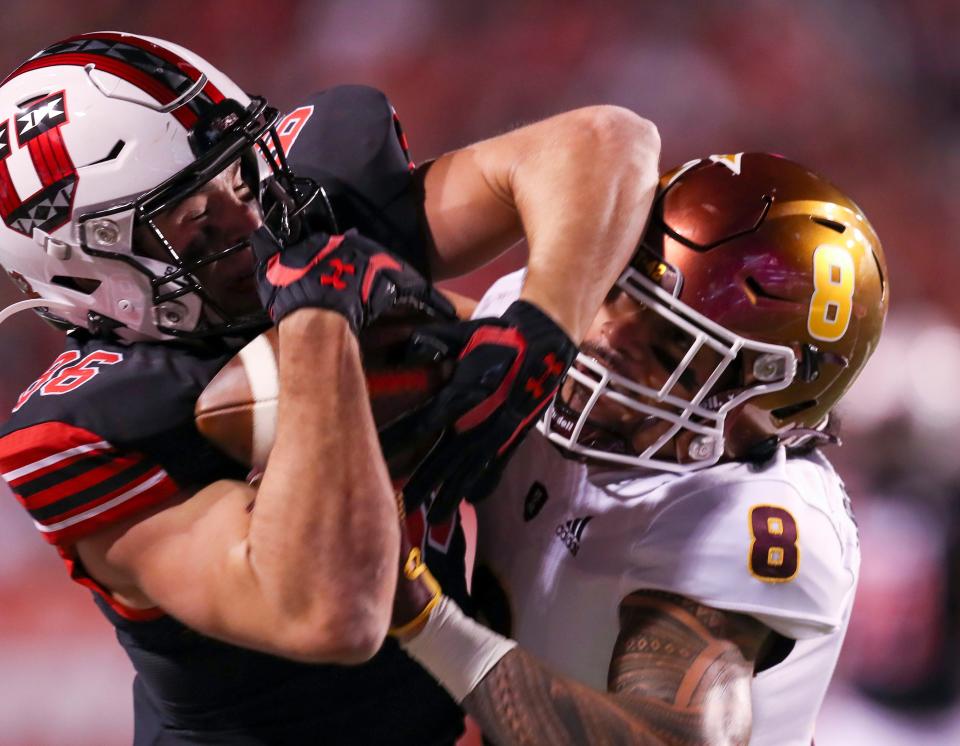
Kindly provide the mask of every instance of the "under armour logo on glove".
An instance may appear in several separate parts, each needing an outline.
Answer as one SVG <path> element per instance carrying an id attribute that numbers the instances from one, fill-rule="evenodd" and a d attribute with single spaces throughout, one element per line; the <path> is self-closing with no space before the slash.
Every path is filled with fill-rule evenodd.
<path id="1" fill-rule="evenodd" d="M 552 379 L 557 378 L 565 372 L 565 366 L 556 357 L 552 351 L 543 358 L 544 369 L 543 373 L 537 378 L 529 378 L 526 383 L 525 389 L 535 397 L 539 398 L 543 397 L 544 392 L 544 388 Z"/>
<path id="2" fill-rule="evenodd" d="M 261 229 L 254 234 L 252 242 L 258 260 L 257 273 L 259 295 L 271 318 L 277 323 L 286 315 L 300 307 L 323 308 L 341 313 L 356 333 L 387 310 L 399 305 L 409 306 L 443 319 L 455 318 L 455 313 L 450 303 L 415 270 L 375 242 L 352 230 L 338 236 L 320 232 L 310 233 L 296 243 L 281 249 L 267 230 Z"/>
<path id="3" fill-rule="evenodd" d="M 342 280 L 341 276 L 345 273 L 353 275 L 355 272 L 355 265 L 351 264 L 345 264 L 339 259 L 334 259 L 329 263 L 333 269 L 334 273 L 330 275 L 322 275 L 320 279 L 322 285 L 332 285 L 335 290 L 342 290 L 347 288 L 347 283 Z"/>
<path id="4" fill-rule="evenodd" d="M 429 514 L 431 522 L 446 520 L 464 498 L 474 503 L 493 490 L 510 455 L 553 396 L 576 351 L 573 341 L 550 317 L 528 302 L 515 301 L 501 317 L 429 326 L 414 333 L 411 343 L 415 357 L 459 358 L 452 380 L 439 392 L 426 409 L 412 416 L 417 418 L 413 427 L 420 432 L 446 431 L 403 488 L 408 511 L 434 495 Z M 404 437 L 402 424 L 387 437 Z"/>

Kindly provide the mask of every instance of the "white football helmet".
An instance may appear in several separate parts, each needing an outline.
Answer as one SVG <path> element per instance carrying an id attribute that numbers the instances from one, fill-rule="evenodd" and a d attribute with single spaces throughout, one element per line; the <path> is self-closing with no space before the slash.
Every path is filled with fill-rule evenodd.
<path id="1" fill-rule="evenodd" d="M 153 216 L 191 194 L 240 157 L 243 176 L 259 199 L 266 224 L 282 236 L 291 216 L 316 194 L 316 188 L 290 175 L 274 128 L 279 114 L 261 98 L 248 96 L 230 79 L 199 56 L 166 41 L 122 33 L 94 32 L 63 40 L 39 52 L 7 76 L 0 89 L 0 262 L 18 287 L 32 299 L 18 306 L 35 306 L 42 316 L 59 326 L 112 334 L 129 341 L 211 336 L 243 332 L 264 323 L 262 313 L 234 319 L 219 309 L 192 271 L 244 247 L 245 242 L 187 264 L 153 222 Z M 136 225 L 147 225 L 169 254 L 169 262 L 149 258 L 134 252 L 133 232 Z"/>

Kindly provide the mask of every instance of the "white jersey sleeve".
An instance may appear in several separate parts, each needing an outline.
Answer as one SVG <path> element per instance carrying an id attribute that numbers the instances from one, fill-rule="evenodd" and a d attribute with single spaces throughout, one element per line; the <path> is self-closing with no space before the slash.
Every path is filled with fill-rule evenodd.
<path id="1" fill-rule="evenodd" d="M 496 317 L 502 315 L 509 305 L 519 298 L 526 272 L 525 268 L 506 275 L 494 282 L 480 300 L 473 313 L 472 318 Z"/>
<path id="2" fill-rule="evenodd" d="M 752 615 L 786 637 L 800 640 L 840 628 L 855 588 L 860 555 L 852 522 L 836 514 L 843 490 L 838 478 L 835 485 L 811 484 L 803 477 L 819 477 L 813 469 L 805 475 L 802 462 L 791 466 L 790 480 L 757 475 L 743 480 L 744 465 L 730 471 L 731 480 L 722 478 L 696 491 L 679 494 L 661 502 L 659 509 L 650 517 L 634 545 L 629 580 L 636 588 L 657 588 L 680 594 L 712 607 Z M 824 486 L 835 486 L 834 500 Z"/>

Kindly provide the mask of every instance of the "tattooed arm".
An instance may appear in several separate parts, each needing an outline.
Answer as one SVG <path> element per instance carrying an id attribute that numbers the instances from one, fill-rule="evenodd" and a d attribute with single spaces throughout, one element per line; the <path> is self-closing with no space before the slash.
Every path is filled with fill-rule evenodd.
<path id="1" fill-rule="evenodd" d="M 753 618 L 710 608 L 673 594 L 645 591 L 630 594 L 620 605 L 621 629 L 611 661 L 606 694 L 551 672 L 532 656 L 517 647 L 506 654 L 465 698 L 461 706 L 477 721 L 487 738 L 500 746 L 550 744 L 747 744 L 751 724 L 750 685 L 755 663 L 770 637 L 770 630 Z"/>

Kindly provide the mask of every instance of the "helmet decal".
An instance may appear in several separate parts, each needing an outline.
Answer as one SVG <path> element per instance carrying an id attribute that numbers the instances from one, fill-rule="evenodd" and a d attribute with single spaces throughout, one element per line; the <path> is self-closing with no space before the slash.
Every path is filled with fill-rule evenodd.
<path id="1" fill-rule="evenodd" d="M 184 93 L 203 80 L 203 87 L 197 94 L 170 111 L 187 130 L 194 125 L 201 113 L 224 98 L 219 89 L 191 64 L 173 52 L 141 38 L 117 33 L 99 32 L 74 37 L 48 47 L 19 67 L 4 80 L 4 84 L 23 73 L 45 67 L 64 65 L 75 65 L 83 67 L 94 82 L 93 72 L 99 70 L 112 74 L 136 86 L 157 100 L 161 107 L 177 102 Z"/>
<path id="2" fill-rule="evenodd" d="M 16 114 L 13 120 L 19 148 L 26 147 L 40 182 L 40 189 L 26 198 L 21 198 L 11 176 L 7 162 L 13 151 L 10 135 L 10 120 L 4 121 L 0 127 L 0 216 L 8 227 L 28 237 L 32 236 L 35 227 L 49 233 L 66 224 L 70 218 L 78 177 L 76 169 L 64 143 L 61 128 L 69 123 L 65 91 L 60 91 L 32 102 Z"/>
<path id="3" fill-rule="evenodd" d="M 813 256 L 813 270 L 814 292 L 811 298 L 807 324 L 808 331 L 813 338 L 823 341 L 834 342 L 842 338 L 848 329 L 853 307 L 853 299 L 855 291 L 855 271 L 853 257 L 845 248 L 831 244 L 822 244 L 815 249 Z"/>
<path id="4" fill-rule="evenodd" d="M 743 153 L 730 154 L 710 155 L 709 160 L 713 163 L 719 164 L 726 167 L 735 175 L 740 175 L 741 171 L 741 164 Z"/>

